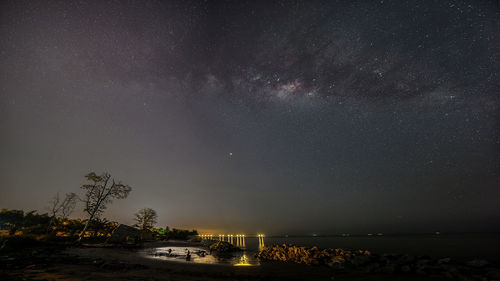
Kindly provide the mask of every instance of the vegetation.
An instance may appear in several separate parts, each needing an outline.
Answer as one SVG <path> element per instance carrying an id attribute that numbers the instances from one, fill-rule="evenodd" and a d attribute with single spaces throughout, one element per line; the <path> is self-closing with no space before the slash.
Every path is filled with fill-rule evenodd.
<path id="1" fill-rule="evenodd" d="M 166 239 L 182 240 L 186 240 L 187 239 L 191 236 L 197 236 L 198 234 L 197 230 L 193 230 L 189 231 L 190 230 L 184 230 L 173 228 L 167 232 L 165 232 Z"/>
<path id="2" fill-rule="evenodd" d="M 197 230 L 193 229 L 194 230 L 185 230 L 173 228 L 171 230 L 168 226 L 165 228 L 151 228 L 150 230 L 158 234 L 158 237 L 162 239 L 169 240 L 167 239 L 182 240 L 186 240 L 194 236 L 198 236 L 198 234 Z"/>
<path id="3" fill-rule="evenodd" d="M 107 204 L 111 203 L 113 199 L 123 199 L 127 197 L 132 188 L 114 180 L 109 173 L 105 173 L 98 175 L 92 172 L 85 176 L 92 183 L 88 184 L 84 184 L 81 188 L 85 191 L 85 196 L 83 200 L 85 207 L 84 211 L 88 213 L 89 217 L 81 234 L 78 239 L 79 243 L 85 234 L 90 222 L 101 215 L 107 207 Z"/>
<path id="4" fill-rule="evenodd" d="M 150 208 L 144 208 L 140 210 L 135 214 L 135 219 L 137 222 L 137 226 L 138 226 L 142 229 L 150 229 L 154 227 L 154 226 L 157 222 L 157 215 L 156 211 Z"/>
<path id="5" fill-rule="evenodd" d="M 74 193 L 69 193 L 65 195 L 64 199 L 61 200 L 61 199 L 58 192 L 53 198 L 51 202 L 50 203 L 50 213 L 52 218 L 54 218 L 59 217 L 64 219 L 68 217 L 73 211 L 75 208 L 78 198 L 78 196 Z"/>
<path id="6" fill-rule="evenodd" d="M 58 217 L 64 219 L 68 217 L 72 213 L 75 208 L 78 198 L 78 196 L 74 193 L 69 193 L 61 200 L 58 192 L 53 198 L 51 202 L 49 207 L 50 215 L 51 219 L 48 227 L 47 228 L 47 234 L 49 231 L 50 226 L 56 222 Z"/>
<path id="7" fill-rule="evenodd" d="M 86 192 L 80 197 L 74 193 L 69 193 L 61 197 L 58 192 L 51 200 L 47 209 L 48 213 L 39 214 L 35 211 L 30 211 L 2 209 L 0 213 L 0 236 L 8 236 L 12 239 L 28 238 L 43 239 L 55 239 L 72 241 L 76 238 L 79 243 L 84 236 L 87 240 L 103 242 L 103 238 L 109 237 L 119 224 L 100 217 L 108 205 L 112 203 L 113 199 L 123 199 L 127 197 L 131 190 L 130 186 L 117 182 L 107 172 L 100 175 L 92 172 L 85 176 L 90 183 L 84 185 L 80 188 Z M 187 230 L 164 228 L 154 228 L 158 217 L 156 211 L 150 208 L 144 208 L 135 213 L 135 219 L 139 228 L 156 233 L 155 237 L 166 240 L 170 239 L 185 240 L 199 233 L 195 230 Z M 88 219 L 70 219 L 69 217 L 79 201 L 84 202 L 84 210 L 88 215 Z"/>
<path id="8" fill-rule="evenodd" d="M 40 234 L 45 233 L 46 229 L 52 219 L 46 214 L 39 215 L 34 211 L 29 212 L 25 213 L 21 210 L 14 210 L 2 209 L 0 212 L 0 229 L 7 230 L 9 235 L 13 235 L 19 231 L 31 232 L 29 233 Z"/>
<path id="9" fill-rule="evenodd" d="M 66 237 L 74 239 L 79 236 L 88 220 L 75 219 L 71 219 L 59 217 L 53 218 L 47 214 L 39 214 L 35 211 L 25 212 L 21 210 L 14 210 L 2 209 L 0 212 L 0 229 L 7 230 L 9 235 L 24 236 L 33 236 L 39 238 L 46 238 L 50 239 Z M 119 223 L 107 221 L 106 219 L 96 219 L 89 224 L 92 231 L 87 231 L 85 234 L 86 237 L 105 237 L 109 236 Z"/>
<path id="10" fill-rule="evenodd" d="M 39 214 L 35 211 L 25 212 L 21 210 L 16 210 L 2 209 L 0 212 L 0 230 L 4 230 L 4 235 L 30 237 L 38 239 L 42 239 L 72 241 L 80 237 L 82 233 L 87 242 L 103 242 L 106 238 L 110 236 L 119 223 L 108 220 L 104 218 L 96 218 L 92 221 L 59 217 L 53 218 L 46 213 Z M 167 227 L 165 228 L 149 228 L 149 230 L 157 234 L 155 237 L 164 240 L 185 240 L 198 235 L 197 230 L 185 230 Z M 83 234 L 83 230 L 87 224 L 89 226 Z"/>

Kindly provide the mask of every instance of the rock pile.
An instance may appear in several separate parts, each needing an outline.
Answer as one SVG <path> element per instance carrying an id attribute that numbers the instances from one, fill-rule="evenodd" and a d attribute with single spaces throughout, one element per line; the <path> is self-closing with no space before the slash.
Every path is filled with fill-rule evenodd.
<path id="1" fill-rule="evenodd" d="M 310 265 L 308 264 L 343 264 L 347 261 L 353 262 L 357 264 L 361 264 L 368 260 L 371 254 L 370 252 L 361 250 L 357 251 L 349 251 L 341 249 L 325 249 L 321 250 L 317 247 L 300 247 L 283 244 L 282 246 L 276 246 L 264 247 L 262 251 L 256 255 L 257 257 L 264 260 L 287 261 Z"/>
<path id="2" fill-rule="evenodd" d="M 500 280 L 500 269 L 484 260 L 474 260 L 464 263 L 453 262 L 450 258 L 432 259 L 426 256 L 396 255 L 398 254 L 375 254 L 368 251 L 362 250 L 353 251 L 340 249 L 320 249 L 317 247 L 299 247 L 285 244 L 280 246 L 278 245 L 264 247 L 262 251 L 255 256 L 262 260 L 268 260 L 299 263 L 310 265 L 326 265 L 336 269 L 342 269 L 347 270 L 351 269 L 358 270 L 368 273 L 378 273 L 415 274 L 424 276 L 457 280 Z"/>
<path id="3" fill-rule="evenodd" d="M 241 251 L 241 249 L 237 247 L 236 247 L 229 243 L 224 241 L 219 241 L 210 245 L 210 250 L 219 253 L 229 253 L 237 251 Z"/>

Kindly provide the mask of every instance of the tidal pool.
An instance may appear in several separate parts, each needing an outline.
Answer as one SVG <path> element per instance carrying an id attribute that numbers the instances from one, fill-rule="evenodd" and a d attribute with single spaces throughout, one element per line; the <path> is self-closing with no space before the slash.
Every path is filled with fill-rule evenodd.
<path id="1" fill-rule="evenodd" d="M 223 255 L 211 254 L 203 248 L 195 247 L 169 246 L 171 247 L 163 247 L 147 249 L 142 252 L 144 255 L 150 258 L 174 262 L 176 262 L 206 264 L 212 264 L 236 266 L 259 266 L 260 264 L 257 258 L 254 257 L 254 253 L 247 252 L 245 251 L 232 253 L 228 255 Z M 189 251 L 190 258 L 186 259 Z"/>

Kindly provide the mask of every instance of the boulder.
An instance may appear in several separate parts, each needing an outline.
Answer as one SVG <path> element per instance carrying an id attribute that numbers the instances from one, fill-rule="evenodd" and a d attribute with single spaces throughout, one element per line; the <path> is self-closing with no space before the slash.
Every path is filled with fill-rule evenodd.
<path id="1" fill-rule="evenodd" d="M 396 268 L 395 269 L 395 265 L 391 264 L 389 264 L 385 266 L 382 269 L 382 271 L 385 273 L 391 274 L 394 273 Z"/>
<path id="2" fill-rule="evenodd" d="M 416 260 L 414 256 L 408 255 L 403 255 L 398 258 L 398 263 L 403 264 L 409 264 L 415 262 L 415 260 Z"/>
<path id="3" fill-rule="evenodd" d="M 429 265 L 431 261 L 430 259 L 420 259 L 415 262 L 416 267 L 419 268 L 419 267 L 423 268 Z"/>
<path id="4" fill-rule="evenodd" d="M 358 250 L 360 251 L 348 251 L 341 249 L 320 249 L 317 247 L 298 247 L 290 245 L 273 245 L 275 246 L 264 247 L 256 256 L 263 260 L 270 260 L 308 264 L 325 264 L 333 267 L 337 267 L 347 261 L 351 261 L 356 258 L 357 259 L 354 263 L 360 265 L 367 262 L 371 253 L 368 251 Z"/>
<path id="5" fill-rule="evenodd" d="M 469 261 L 465 264 L 471 267 L 480 268 L 485 266 L 489 264 L 489 262 L 485 260 L 479 259 L 476 259 Z"/>
<path id="6" fill-rule="evenodd" d="M 357 267 L 362 266 L 370 262 L 370 256 L 364 255 L 358 255 L 360 256 L 355 256 L 351 261 L 352 264 Z"/>
<path id="7" fill-rule="evenodd" d="M 214 242 L 211 246 L 210 244 L 210 250 L 219 253 L 229 253 L 239 251 L 241 251 L 241 249 L 237 247 L 236 247 L 229 243 L 224 241 L 219 241 L 215 243 Z"/>
<path id="8" fill-rule="evenodd" d="M 408 273 L 411 272 L 411 267 L 408 265 L 404 265 L 400 267 L 400 271 L 404 273 Z"/>
<path id="9" fill-rule="evenodd" d="M 439 264 L 446 264 L 450 263 L 451 259 L 452 258 L 444 258 L 440 259 L 436 262 Z"/>
<path id="10" fill-rule="evenodd" d="M 381 271 L 381 267 L 379 263 L 371 263 L 369 264 L 365 267 L 364 271 L 368 273 L 376 273 Z"/>
<path id="11" fill-rule="evenodd" d="M 464 264 L 459 264 L 450 258 L 442 258 L 438 260 L 434 260 L 426 256 L 421 256 L 417 257 L 409 255 L 387 254 L 373 254 L 368 251 L 359 250 L 353 251 L 349 250 L 328 248 L 329 249 L 320 249 L 317 247 L 299 247 L 291 245 L 275 245 L 266 247 L 255 256 L 262 260 L 268 260 L 299 263 L 309 265 L 326 265 L 336 270 L 348 270 L 352 269 L 361 270 L 368 273 L 377 273 L 381 272 L 389 274 L 416 274 L 431 279 L 433 278 L 442 280 L 444 278 L 455 280 L 486 280 L 486 274 L 492 280 L 500 280 L 498 270 L 494 266 L 488 267 L 488 261 L 479 259 L 472 260 Z"/>
<path id="12" fill-rule="evenodd" d="M 493 269 L 491 270 L 486 273 L 486 277 L 490 279 L 491 280 L 500 280 L 500 269 Z"/>
<path id="13" fill-rule="evenodd" d="M 425 269 L 426 268 L 418 267 L 415 269 L 415 273 L 419 275 L 423 276 L 427 275 L 427 271 L 426 273 Z"/>

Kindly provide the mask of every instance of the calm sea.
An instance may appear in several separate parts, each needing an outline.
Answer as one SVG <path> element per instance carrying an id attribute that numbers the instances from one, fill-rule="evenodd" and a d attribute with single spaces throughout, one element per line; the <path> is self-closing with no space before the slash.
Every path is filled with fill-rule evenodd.
<path id="1" fill-rule="evenodd" d="M 264 238 L 264 242 L 265 246 L 276 244 L 291 244 L 299 246 L 317 246 L 321 248 L 326 248 L 361 249 L 379 253 L 395 253 L 417 255 L 425 255 L 436 258 L 443 257 L 450 257 L 459 260 L 469 260 L 473 258 L 481 258 L 490 260 L 500 262 L 500 233 L 487 233 L 483 234 L 451 234 L 429 235 L 375 236 L 324 237 L 269 237 Z M 253 252 L 258 250 L 259 243 L 257 238 L 246 238 L 246 246 L 247 250 Z"/>
<path id="2" fill-rule="evenodd" d="M 321 248 L 341 248 L 349 250 L 367 250 L 377 253 L 384 253 L 407 254 L 418 256 L 428 256 L 432 258 L 440 258 L 449 257 L 459 261 L 466 261 L 478 258 L 500 263 L 500 233 L 490 233 L 488 234 L 451 234 L 429 235 L 369 236 L 327 237 L 264 237 L 264 246 L 287 244 L 302 246 L 317 246 Z M 222 264 L 236 266 L 260 266 L 260 261 L 254 257 L 262 246 L 258 238 L 248 237 L 245 240 L 245 247 L 243 252 L 236 252 L 229 256 L 207 255 L 200 255 L 204 248 L 188 246 L 170 246 L 146 249 L 138 252 L 146 257 L 168 261 L 210 264 Z M 191 258 L 186 261 L 187 252 L 191 253 Z"/>

